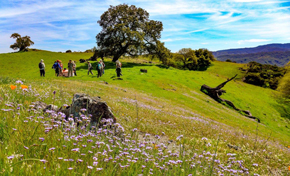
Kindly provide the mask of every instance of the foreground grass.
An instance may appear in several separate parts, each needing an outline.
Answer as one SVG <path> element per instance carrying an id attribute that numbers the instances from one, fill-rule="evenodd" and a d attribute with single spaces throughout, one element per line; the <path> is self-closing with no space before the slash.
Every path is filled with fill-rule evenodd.
<path id="1" fill-rule="evenodd" d="M 227 94 L 223 95 L 226 99 L 232 100 L 240 109 L 250 109 L 253 115 L 261 118 L 263 123 L 259 124 L 224 106 L 217 103 L 199 91 L 200 85 L 205 84 L 214 87 L 236 73 L 242 75 L 237 68 L 243 65 L 217 62 L 205 72 L 193 72 L 162 68 L 146 63 L 139 64 L 140 60 L 123 60 L 123 80 L 115 80 L 114 65 L 107 61 L 106 72 L 102 78 L 98 79 L 94 76 L 86 76 L 86 64 L 78 64 L 78 77 L 70 78 L 55 78 L 53 71 L 48 70 L 46 79 L 39 79 L 37 70 L 31 71 L 35 66 L 28 65 L 19 71 L 26 75 L 9 75 L 15 78 L 25 78 L 25 83 L 34 87 L 40 96 L 17 93 L 10 90 L 9 85 L 15 83 L 15 79 L 7 78 L 1 79 L 2 94 L 1 109 L 10 109 L 5 104 L 13 103 L 24 104 L 25 107 L 19 116 L 14 116 L 16 112 L 12 111 L 2 111 L 0 115 L 5 118 L 2 122 L 2 130 L 6 136 L 1 149 L 1 162 L 6 174 L 12 173 L 10 168 L 13 168 L 13 174 L 26 173 L 47 173 L 60 175 L 60 172 L 54 172 L 53 168 L 63 168 L 59 170 L 68 174 L 68 165 L 54 161 L 58 157 L 71 156 L 70 149 L 47 150 L 51 147 L 61 148 L 60 143 L 74 146 L 64 139 L 65 133 L 63 129 L 53 130 L 46 134 L 45 129 L 41 124 L 35 132 L 36 121 L 49 121 L 45 115 L 43 120 L 35 120 L 40 114 L 30 114 L 27 110 L 33 101 L 39 100 L 60 105 L 65 104 L 70 104 L 72 95 L 77 92 L 87 93 L 93 96 L 101 96 L 111 107 L 119 122 L 127 132 L 125 134 L 132 134 L 132 129 L 137 128 L 138 132 L 133 139 L 139 138 L 139 143 L 145 140 L 140 135 L 144 133 L 156 134 L 160 136 L 159 140 L 150 138 L 150 141 L 158 144 L 163 143 L 168 149 L 161 149 L 165 153 L 170 150 L 179 153 L 178 157 L 173 161 L 181 160 L 188 163 L 183 165 L 178 169 L 167 168 L 173 175 L 188 174 L 209 175 L 212 169 L 201 170 L 200 165 L 192 170 L 188 170 L 192 164 L 196 164 L 199 160 L 192 160 L 188 162 L 194 155 L 209 157 L 202 163 L 203 168 L 212 168 L 216 166 L 212 161 L 217 160 L 224 166 L 229 163 L 229 155 L 234 154 L 233 164 L 237 161 L 243 161 L 243 166 L 251 173 L 284 175 L 288 173 L 289 159 L 289 129 L 285 126 L 290 125 L 286 118 L 282 118 L 279 111 L 281 106 L 275 99 L 276 92 L 271 90 L 253 86 L 238 81 L 232 82 L 226 85 Z M 55 137 L 44 144 L 49 145 L 41 154 L 29 155 L 23 154 L 28 151 L 23 146 L 29 147 L 29 153 L 42 152 L 38 147 L 31 150 L 31 145 L 40 143 L 39 136 L 45 136 L 50 134 Z M 131 164 L 125 172 L 139 174 L 143 164 L 147 169 L 145 175 L 151 172 L 148 166 L 153 169 L 155 174 L 167 174 L 159 168 L 155 171 L 153 166 L 142 160 L 137 165 L 136 169 L 132 169 Z M 83 173 L 89 174 L 90 170 L 87 166 L 93 162 L 72 169 L 76 175 Z M 124 173 L 120 170 L 126 163 L 120 163 L 116 168 L 112 165 L 107 166 L 101 165 L 93 168 L 107 168 L 112 172 L 117 169 L 119 174 Z M 152 143 L 148 142 L 152 147 L 152 154 L 155 162 L 162 157 L 156 159 L 159 147 L 155 148 Z M 59 53 L 45 52 L 40 55 L 58 59 Z M 48 161 L 45 165 L 38 161 L 27 161 L 22 157 L 37 159 L 44 159 Z M 110 141 L 103 140 L 101 136 L 92 136 L 94 141 L 104 142 L 110 146 Z M 72 164 L 76 166 L 76 160 L 84 155 L 74 155 Z M 28 144 L 15 139 L 24 139 L 31 135 Z M 142 74 L 138 71 L 141 67 L 148 70 L 148 74 Z M 184 149 L 180 147 L 180 141 L 175 139 L 183 134 L 182 142 Z M 84 141 L 73 142 L 79 145 L 86 145 Z M 37 64 L 38 62 L 33 55 L 28 56 Z M 52 93 L 55 89 L 57 93 L 54 101 Z M 76 130 L 72 135 L 78 136 L 80 131 Z M 23 130 L 15 136 L 16 132 L 12 129 Z M 69 55 L 62 54 L 66 56 L 61 60 L 70 59 Z M 72 55 L 76 57 L 86 57 L 80 54 Z M 28 119 L 29 125 L 24 121 L 28 116 L 32 119 Z M 179 154 L 181 150 L 186 151 L 184 155 Z M 203 156 L 206 152 L 210 152 L 210 156 Z M 169 146 L 167 141 L 174 141 Z M 15 159 L 7 159 L 13 155 Z M 21 144 L 18 149 L 15 144 Z M 80 133 L 87 134 L 88 130 Z M 236 166 L 235 171 L 241 169 Z M 214 173 L 218 173 L 218 170 L 214 169 Z M 103 170 L 104 174 L 111 174 Z M 45 62 L 50 62 L 48 57 Z M 52 155 L 59 151 L 58 155 Z M 53 158 L 45 158 L 46 155 Z M 22 164 L 16 164 L 20 160 Z M 18 154 L 24 156 L 19 158 Z M 42 172 L 43 167 L 47 168 Z M 29 122 L 33 119 L 33 124 Z M 89 152 L 85 148 L 84 152 Z M 93 151 L 95 153 L 102 151 Z"/>

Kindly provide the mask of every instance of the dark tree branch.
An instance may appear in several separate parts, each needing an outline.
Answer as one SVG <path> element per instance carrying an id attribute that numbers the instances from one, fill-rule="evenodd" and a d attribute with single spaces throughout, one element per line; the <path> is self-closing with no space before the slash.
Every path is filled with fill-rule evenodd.
<path id="1" fill-rule="evenodd" d="M 260 124 L 260 119 L 256 117 L 252 116 L 252 114 L 247 110 L 243 110 L 236 107 L 231 101 L 224 99 L 223 100 L 220 96 L 224 93 L 226 93 L 226 91 L 222 89 L 228 82 L 234 79 L 237 75 L 235 75 L 235 76 L 222 83 L 216 87 L 214 88 L 212 88 L 206 85 L 202 85 L 201 87 L 201 91 L 213 98 L 215 100 L 219 102 L 219 103 L 224 102 L 231 107 L 237 111 L 244 113 L 246 117 L 248 117 L 253 119 L 257 119 L 257 120 Z"/>

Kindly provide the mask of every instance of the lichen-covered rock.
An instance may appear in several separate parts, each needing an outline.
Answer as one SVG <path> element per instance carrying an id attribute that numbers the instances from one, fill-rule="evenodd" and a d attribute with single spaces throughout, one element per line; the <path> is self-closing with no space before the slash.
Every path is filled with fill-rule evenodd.
<path id="1" fill-rule="evenodd" d="M 46 112 L 48 110 L 52 110 L 56 112 L 59 110 L 58 106 L 50 104 L 46 106 L 43 110 L 43 112 Z"/>
<path id="2" fill-rule="evenodd" d="M 44 109 L 47 107 L 47 104 L 43 102 L 39 101 L 32 103 L 34 104 L 34 108 L 35 110 Z"/>
<path id="3" fill-rule="evenodd" d="M 111 110 L 109 106 L 98 97 L 90 97 L 89 95 L 78 93 L 76 93 L 73 98 L 73 100 L 71 106 L 65 111 L 69 111 L 69 114 L 71 114 L 75 117 L 80 117 L 80 114 L 90 114 L 91 116 L 91 124 L 94 125 L 98 124 L 103 119 L 112 119 L 115 124 L 116 120 L 116 119 Z"/>

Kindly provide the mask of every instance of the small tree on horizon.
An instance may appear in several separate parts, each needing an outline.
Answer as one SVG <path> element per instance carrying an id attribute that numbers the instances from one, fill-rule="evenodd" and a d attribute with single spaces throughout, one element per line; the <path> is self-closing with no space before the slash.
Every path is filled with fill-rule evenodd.
<path id="1" fill-rule="evenodd" d="M 113 56 L 113 61 L 117 60 L 122 56 L 126 55 L 135 56 L 154 53 L 155 54 L 159 52 L 161 44 L 159 42 L 159 50 L 157 44 L 157 43 L 161 37 L 161 32 L 163 28 L 162 22 L 159 21 L 149 20 L 149 13 L 145 10 L 137 7 L 133 5 L 122 4 L 117 6 L 111 6 L 107 11 L 102 14 L 100 19 L 98 22 L 102 29 L 100 33 L 96 37 L 98 47 L 96 53 L 99 53 L 100 56 Z"/>
<path id="2" fill-rule="evenodd" d="M 19 51 L 24 51 L 30 46 L 34 44 L 34 43 L 35 42 L 31 41 L 30 36 L 27 36 L 21 37 L 21 35 L 17 33 L 13 33 L 10 38 L 12 38 L 16 39 L 16 42 L 14 44 L 10 45 L 10 49 L 11 47 L 14 51 L 15 50 L 19 49 Z"/>

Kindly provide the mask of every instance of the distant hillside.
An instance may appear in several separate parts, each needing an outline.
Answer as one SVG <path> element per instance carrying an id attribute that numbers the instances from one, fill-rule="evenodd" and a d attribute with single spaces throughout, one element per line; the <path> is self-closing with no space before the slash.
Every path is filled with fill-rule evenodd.
<path id="1" fill-rule="evenodd" d="M 252 48 L 231 49 L 227 50 L 222 50 L 214 52 L 213 53 L 216 58 L 221 61 L 225 61 L 229 59 L 238 63 L 247 63 L 253 61 L 263 64 L 268 64 L 280 66 L 284 66 L 286 64 L 290 61 L 290 43 L 286 44 L 274 44 L 264 45 Z"/>

